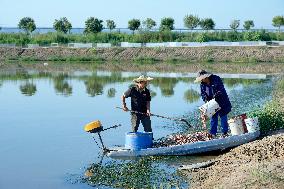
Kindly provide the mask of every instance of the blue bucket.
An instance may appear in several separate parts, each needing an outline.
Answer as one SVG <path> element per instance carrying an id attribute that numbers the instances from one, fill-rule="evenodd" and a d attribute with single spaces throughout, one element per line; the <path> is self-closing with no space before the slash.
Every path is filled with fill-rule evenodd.
<path id="1" fill-rule="evenodd" d="M 138 150 L 142 149 L 151 148 L 153 144 L 153 133 L 151 132 L 128 132 L 127 134 L 126 132 L 125 144 L 125 148 L 133 150 Z"/>

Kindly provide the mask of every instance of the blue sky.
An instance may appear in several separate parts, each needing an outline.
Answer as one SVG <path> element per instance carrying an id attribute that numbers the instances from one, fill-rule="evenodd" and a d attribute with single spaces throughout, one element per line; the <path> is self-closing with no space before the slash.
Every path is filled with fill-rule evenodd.
<path id="1" fill-rule="evenodd" d="M 24 17 L 32 17 L 35 21 L 37 27 L 52 27 L 54 20 L 64 16 L 71 22 L 73 27 L 84 27 L 84 23 L 88 17 L 92 16 L 104 20 L 111 19 L 116 22 L 117 27 L 127 27 L 128 20 L 135 18 L 142 20 L 149 17 L 153 19 L 159 24 L 162 17 L 171 17 L 175 19 L 175 28 L 184 28 L 183 19 L 186 14 L 193 14 L 203 18 L 212 18 L 216 24 L 216 28 L 229 28 L 230 21 L 237 19 L 241 21 L 241 27 L 244 21 L 250 19 L 254 20 L 255 28 L 273 28 L 272 24 L 272 18 L 277 15 L 284 15 L 284 0 L 197 0 L 139 0 L 141 1 L 133 0 L 62 0 L 0 0 L 0 27 L 16 27 L 20 19 Z"/>

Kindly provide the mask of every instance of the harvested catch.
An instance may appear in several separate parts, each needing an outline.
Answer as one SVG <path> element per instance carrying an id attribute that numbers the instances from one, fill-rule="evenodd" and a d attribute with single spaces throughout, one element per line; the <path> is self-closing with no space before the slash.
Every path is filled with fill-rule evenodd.
<path id="1" fill-rule="evenodd" d="M 195 132 L 197 133 L 189 134 L 181 134 L 171 135 L 166 138 L 163 138 L 154 143 L 154 147 L 164 147 L 176 145 L 181 145 L 189 143 L 192 143 L 200 141 L 204 141 L 213 140 L 212 135 L 211 135 L 207 132 Z"/>

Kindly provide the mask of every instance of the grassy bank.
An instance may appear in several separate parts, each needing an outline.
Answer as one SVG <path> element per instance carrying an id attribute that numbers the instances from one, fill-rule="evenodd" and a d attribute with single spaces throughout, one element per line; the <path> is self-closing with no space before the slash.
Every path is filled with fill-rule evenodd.
<path id="1" fill-rule="evenodd" d="M 78 70 L 85 71 L 96 70 L 119 71 L 123 71 L 146 72 L 150 71 L 159 72 L 164 72 L 195 73 L 201 69 L 209 70 L 214 73 L 256 73 L 271 74 L 284 72 L 284 63 L 219 63 L 216 62 L 212 63 L 202 63 L 200 62 L 196 63 L 176 62 L 172 63 L 168 62 L 157 62 L 150 64 L 146 62 L 116 61 L 89 62 L 49 62 L 48 61 L 48 66 L 44 66 L 44 62 L 40 61 L 38 62 L 34 61 L 32 62 L 10 61 L 0 64 L 1 69 L 7 68 L 8 69 L 35 69 L 41 71 L 67 71 L 65 72 Z"/>
<path id="2" fill-rule="evenodd" d="M 258 117 L 261 133 L 264 135 L 269 132 L 275 130 L 284 128 L 284 81 L 284 77 L 283 75 L 278 77 L 276 82 L 275 83 L 274 92 L 272 101 L 268 103 L 263 107 L 252 111 L 249 113 L 249 117 Z"/>
<path id="3" fill-rule="evenodd" d="M 284 46 L 274 47 L 265 46 L 223 47 L 209 47 L 178 47 L 148 48 L 144 47 L 138 48 L 124 48 L 120 47 L 110 48 L 61 48 L 63 47 L 55 48 L 10 48 L 0 47 L 0 61 L 47 61 L 70 62 L 75 62 L 79 61 L 86 62 L 100 62 L 104 61 L 119 62 L 130 61 L 139 64 L 154 64 L 158 62 L 164 62 L 172 64 L 177 64 L 181 63 L 186 64 L 202 62 L 207 63 L 223 62 L 226 63 L 240 63 L 279 62 L 284 62 Z"/>
<path id="4" fill-rule="evenodd" d="M 182 32 L 162 31 L 158 32 L 140 31 L 134 34 L 120 33 L 116 32 L 110 33 L 84 34 L 67 34 L 52 32 L 44 34 L 40 34 L 36 33 L 31 35 L 29 35 L 22 33 L 0 33 L 0 43 L 11 43 L 19 45 L 26 45 L 30 43 L 39 44 L 44 46 L 53 43 L 65 44 L 70 43 L 76 42 L 85 43 L 110 43 L 113 45 L 117 45 L 121 42 L 127 41 L 128 42 L 146 43 L 157 42 L 170 42 L 168 41 L 177 42 L 197 42 L 220 41 L 269 41 L 273 40 L 282 41 L 284 40 L 284 32 L 277 33 L 273 32 L 268 32 L 264 30 L 259 31 L 247 31 L 243 32 L 231 31 L 221 31 L 199 32 Z"/>

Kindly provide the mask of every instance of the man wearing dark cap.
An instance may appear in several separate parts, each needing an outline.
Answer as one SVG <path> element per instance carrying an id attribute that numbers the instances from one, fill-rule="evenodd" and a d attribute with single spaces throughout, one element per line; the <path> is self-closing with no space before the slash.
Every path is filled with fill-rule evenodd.
<path id="1" fill-rule="evenodd" d="M 214 98 L 221 108 L 217 113 L 212 116 L 210 122 L 210 134 L 214 137 L 216 136 L 217 132 L 218 120 L 218 116 L 220 116 L 221 121 L 221 125 L 223 136 L 226 136 L 228 131 L 228 119 L 227 115 L 231 110 L 232 107 L 229 98 L 225 89 L 222 81 L 220 77 L 204 70 L 202 70 L 197 73 L 197 77 L 195 81 L 196 82 L 200 82 L 201 96 L 204 102 L 207 102 Z"/>

